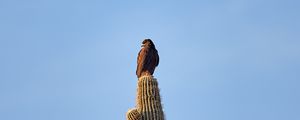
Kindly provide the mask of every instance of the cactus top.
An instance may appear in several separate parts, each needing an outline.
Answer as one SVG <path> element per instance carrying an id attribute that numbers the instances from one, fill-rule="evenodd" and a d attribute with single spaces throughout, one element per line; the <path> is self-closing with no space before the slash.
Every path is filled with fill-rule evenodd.
<path id="1" fill-rule="evenodd" d="M 156 79 L 152 76 L 143 76 L 139 78 L 137 88 L 136 108 L 132 109 L 127 112 L 127 120 L 164 120 L 164 114 L 162 109 L 161 100 L 159 92 L 158 83 Z"/>

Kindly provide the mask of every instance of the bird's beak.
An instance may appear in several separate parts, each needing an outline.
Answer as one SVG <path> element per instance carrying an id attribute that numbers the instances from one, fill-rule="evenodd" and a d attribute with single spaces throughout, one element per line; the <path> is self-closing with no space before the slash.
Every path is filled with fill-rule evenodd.
<path id="1" fill-rule="evenodd" d="M 146 45 L 142 44 L 141 47 L 144 47 Z"/>

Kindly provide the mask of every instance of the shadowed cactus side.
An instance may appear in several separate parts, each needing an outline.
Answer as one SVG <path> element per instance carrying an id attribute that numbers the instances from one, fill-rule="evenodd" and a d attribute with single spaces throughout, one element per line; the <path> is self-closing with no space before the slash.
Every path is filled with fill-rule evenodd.
<path id="1" fill-rule="evenodd" d="M 127 119 L 128 120 L 164 120 L 164 114 L 162 109 L 161 100 L 159 92 L 158 83 L 156 79 L 152 76 L 143 76 L 138 79 L 137 93 L 136 104 L 136 108 L 129 110 L 126 115 Z"/>

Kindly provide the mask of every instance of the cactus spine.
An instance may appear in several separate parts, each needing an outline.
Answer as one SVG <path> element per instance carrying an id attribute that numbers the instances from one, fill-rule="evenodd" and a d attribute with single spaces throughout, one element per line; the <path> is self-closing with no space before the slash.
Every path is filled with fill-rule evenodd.
<path id="1" fill-rule="evenodd" d="M 161 100 L 159 92 L 158 83 L 156 79 L 152 76 L 143 76 L 138 79 L 137 93 L 136 104 L 136 108 L 132 109 L 128 111 L 126 116 L 127 118 L 127 120 L 164 120 L 164 114 L 162 109 Z"/>

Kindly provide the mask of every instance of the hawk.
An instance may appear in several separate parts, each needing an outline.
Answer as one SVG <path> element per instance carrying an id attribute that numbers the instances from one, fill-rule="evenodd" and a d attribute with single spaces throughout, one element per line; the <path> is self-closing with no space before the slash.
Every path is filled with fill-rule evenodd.
<path id="1" fill-rule="evenodd" d="M 152 43 L 151 39 L 145 39 L 142 43 L 142 49 L 139 51 L 137 59 L 137 65 L 136 74 L 138 78 L 139 78 L 144 75 L 153 75 L 155 68 L 158 66 L 159 62 L 159 58 L 158 53 L 153 42 Z"/>

